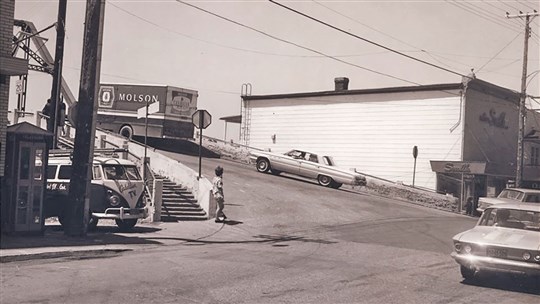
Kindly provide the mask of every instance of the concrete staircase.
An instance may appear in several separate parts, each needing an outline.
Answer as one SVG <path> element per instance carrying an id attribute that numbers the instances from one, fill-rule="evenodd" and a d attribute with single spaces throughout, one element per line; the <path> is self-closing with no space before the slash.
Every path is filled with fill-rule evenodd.
<path id="1" fill-rule="evenodd" d="M 161 213 L 161 220 L 164 222 L 190 221 L 207 220 L 206 212 L 201 208 L 193 194 L 185 188 L 163 177 L 157 176 L 155 177 L 163 180 L 162 206 Z"/>

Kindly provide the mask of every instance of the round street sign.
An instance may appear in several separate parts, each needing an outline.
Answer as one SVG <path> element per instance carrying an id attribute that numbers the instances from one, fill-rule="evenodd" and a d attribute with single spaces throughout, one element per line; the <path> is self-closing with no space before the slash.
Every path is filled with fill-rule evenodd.
<path id="1" fill-rule="evenodd" d="M 199 129 L 204 129 L 208 127 L 211 123 L 211 116 L 208 111 L 204 110 L 197 110 L 192 116 L 192 121 L 193 125 Z"/>

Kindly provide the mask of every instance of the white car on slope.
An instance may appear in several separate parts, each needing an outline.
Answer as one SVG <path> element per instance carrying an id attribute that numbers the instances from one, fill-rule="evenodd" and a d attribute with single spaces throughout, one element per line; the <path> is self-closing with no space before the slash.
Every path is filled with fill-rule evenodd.
<path id="1" fill-rule="evenodd" d="M 336 166 L 332 157 L 302 150 L 295 149 L 283 154 L 261 151 L 250 151 L 250 160 L 255 163 L 258 171 L 263 173 L 270 172 L 277 175 L 282 172 L 293 174 L 309 178 L 316 179 L 321 186 L 329 187 L 337 189 L 344 184 L 359 186 L 366 186 L 366 177 L 355 171 L 345 169 Z"/>

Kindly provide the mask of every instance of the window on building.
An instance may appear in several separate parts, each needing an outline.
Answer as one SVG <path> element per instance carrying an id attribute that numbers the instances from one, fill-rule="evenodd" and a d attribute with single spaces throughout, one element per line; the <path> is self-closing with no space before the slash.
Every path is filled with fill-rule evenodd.
<path id="1" fill-rule="evenodd" d="M 539 166 L 540 164 L 540 148 L 538 147 L 531 147 L 531 165 L 534 166 Z"/>

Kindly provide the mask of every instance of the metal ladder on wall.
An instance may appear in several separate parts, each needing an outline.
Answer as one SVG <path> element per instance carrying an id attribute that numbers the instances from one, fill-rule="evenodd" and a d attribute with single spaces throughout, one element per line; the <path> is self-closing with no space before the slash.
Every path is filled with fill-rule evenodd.
<path id="1" fill-rule="evenodd" d="M 250 83 L 245 83 L 247 84 L 242 84 L 241 93 L 241 117 L 242 117 L 241 121 L 240 132 L 240 141 L 245 145 L 249 145 L 250 135 L 251 113 L 251 108 L 248 101 L 244 100 L 243 96 L 250 96 L 252 92 L 252 87 Z"/>

